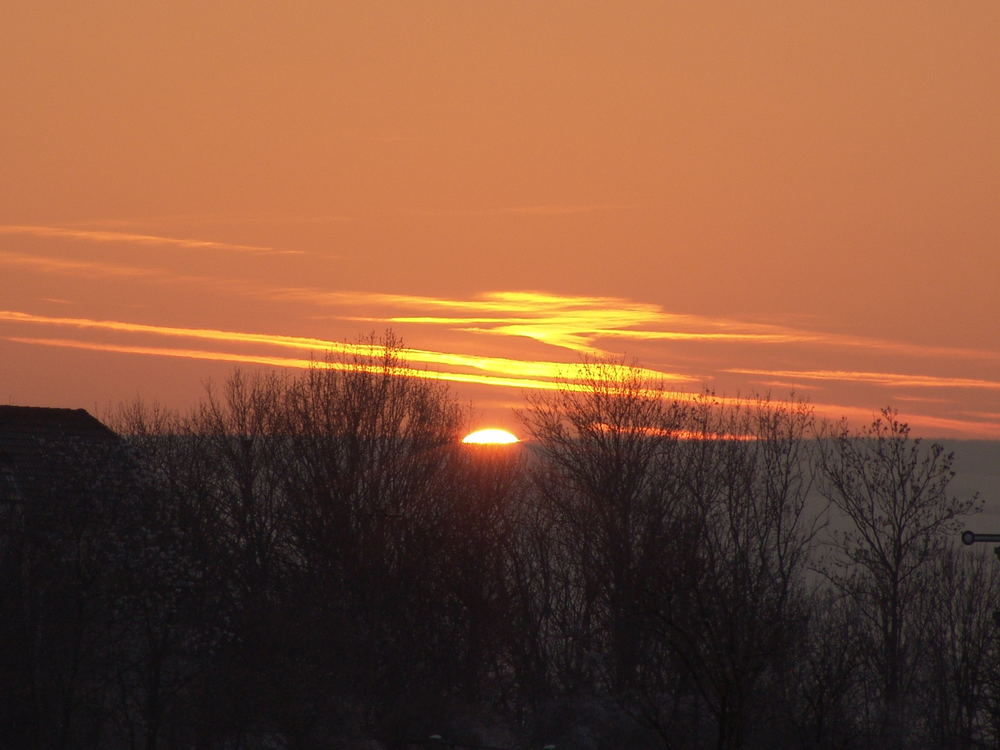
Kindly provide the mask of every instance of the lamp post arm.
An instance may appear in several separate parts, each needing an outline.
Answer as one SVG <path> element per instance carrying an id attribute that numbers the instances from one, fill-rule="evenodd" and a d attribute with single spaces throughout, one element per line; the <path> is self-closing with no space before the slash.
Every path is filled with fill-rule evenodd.
<path id="1" fill-rule="evenodd" d="M 1000 544 L 1000 533 L 987 533 L 985 534 L 972 532 L 972 531 L 967 530 L 962 533 L 961 538 L 964 545 L 971 545 L 978 542 L 993 543 Z"/>

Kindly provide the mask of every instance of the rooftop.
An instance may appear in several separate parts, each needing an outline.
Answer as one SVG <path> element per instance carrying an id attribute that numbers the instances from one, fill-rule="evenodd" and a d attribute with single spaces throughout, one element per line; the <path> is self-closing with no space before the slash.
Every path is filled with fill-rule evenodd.
<path id="1" fill-rule="evenodd" d="M 28 487 L 52 478 L 51 474 L 58 469 L 57 454 L 83 446 L 108 445 L 117 441 L 117 435 L 106 426 L 83 409 L 73 409 L 0 405 L 0 500 L 22 499 Z"/>

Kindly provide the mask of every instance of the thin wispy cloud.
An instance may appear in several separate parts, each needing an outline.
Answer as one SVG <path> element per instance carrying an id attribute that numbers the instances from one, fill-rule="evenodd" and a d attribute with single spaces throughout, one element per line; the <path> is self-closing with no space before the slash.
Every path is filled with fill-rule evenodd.
<path id="1" fill-rule="evenodd" d="M 893 396 L 895 401 L 931 404 L 951 404 L 955 403 L 955 400 L 951 398 L 944 398 L 925 396 L 915 396 L 903 394 Z"/>
<path id="2" fill-rule="evenodd" d="M 819 390 L 821 387 L 814 384 L 808 384 L 776 380 L 762 380 L 758 381 L 750 381 L 755 384 L 764 386 L 770 388 L 778 388 L 788 392 L 797 392 L 804 391 Z"/>
<path id="3" fill-rule="evenodd" d="M 171 214 L 131 217 L 108 217 L 61 223 L 60 228 L 72 228 L 93 229 L 157 227 L 168 224 L 216 226 L 217 225 L 246 225 L 279 224 L 285 225 L 341 223 L 358 221 L 357 217 L 352 216 L 328 214 L 324 215 L 299 215 L 259 212 L 252 214 L 222 214 L 200 213 Z"/>
<path id="4" fill-rule="evenodd" d="M 984 412 L 965 412 L 972 419 L 961 419 L 953 417 L 943 417 L 900 409 L 899 418 L 922 431 L 942 431 L 959 434 L 968 437 L 995 439 L 1000 432 L 1000 422 L 991 420 L 990 415 Z M 815 415 L 835 421 L 845 419 L 856 424 L 864 424 L 872 422 L 878 415 L 878 410 L 849 405 L 810 402 Z"/>
<path id="5" fill-rule="evenodd" d="M 136 245 L 171 246 L 179 248 L 226 251 L 262 255 L 302 255 L 304 251 L 280 249 L 272 247 L 231 243 L 210 240 L 172 237 L 156 235 L 106 230 L 26 225 L 0 225 L 0 234 L 41 237 L 100 243 L 120 243 Z"/>
<path id="6" fill-rule="evenodd" d="M 658 348 L 657 367 L 641 369 L 643 377 L 685 387 L 713 381 L 718 375 L 751 376 L 749 384 L 805 394 L 834 383 L 884 388 L 884 402 L 895 402 L 896 391 L 906 398 L 905 389 L 974 389 L 986 394 L 1000 392 L 1000 379 L 936 375 L 934 365 L 904 373 L 864 367 L 799 370 L 740 366 L 732 357 L 767 357 L 763 348 L 785 359 L 793 347 L 863 350 L 869 358 L 904 349 L 911 355 L 940 360 L 943 356 L 987 359 L 999 357 L 996 352 L 910 345 L 727 318 L 673 313 L 656 304 L 614 297 L 558 294 L 538 291 L 499 291 L 463 298 L 368 292 L 328 291 L 311 287 L 282 287 L 235 279 L 180 275 L 168 270 L 59 258 L 48 258 L 0 251 L 0 263 L 30 267 L 42 272 L 156 282 L 187 282 L 250 298 L 330 308 L 334 320 L 409 326 L 463 335 L 452 350 L 409 348 L 399 353 L 412 367 L 424 366 L 452 380 L 518 388 L 551 388 L 553 383 L 574 383 L 584 376 L 578 356 L 615 357 L 620 351 L 614 342 L 684 344 L 684 349 Z M 74 317 L 45 316 L 6 310 L 0 316 L 5 322 L 215 342 L 238 351 L 221 352 L 228 357 L 257 357 L 225 360 L 276 364 L 269 353 L 241 351 L 250 347 L 297 349 L 312 360 L 331 350 L 368 355 L 336 340 L 244 331 L 175 327 Z M 470 353 L 470 335 L 510 340 L 510 356 L 480 356 Z M 529 354 L 514 342 L 528 340 L 554 347 L 552 355 Z M 663 362 L 672 354 L 683 358 L 681 366 Z M 942 429 L 953 429 L 942 421 L 935 424 Z M 838 406 L 825 415 L 836 417 Z M 435 333 L 432 340 L 449 340 Z M 976 427 L 977 435 L 990 428 Z M 827 406 L 816 404 L 818 414 Z"/>
<path id="7" fill-rule="evenodd" d="M 381 371 L 380 365 L 332 360 L 275 356 L 251 353 L 107 343 L 67 339 L 6 336 L 5 340 L 23 344 L 115 353 L 301 369 L 316 367 L 342 370 L 363 369 Z M 585 383 L 420 369 L 404 365 L 389 369 L 390 374 L 407 377 L 508 388 L 535 390 L 565 390 L 581 392 L 589 391 L 590 386 Z M 982 420 L 990 413 L 969 413 L 976 418 L 967 420 L 918 414 L 900 416 L 925 429 L 944 430 L 977 437 L 990 438 L 1000 433 L 1000 422 Z M 816 414 L 833 419 L 846 418 L 862 422 L 874 417 L 874 411 L 852 406 L 819 403 L 810 405 Z M 701 402 L 705 397 L 703 393 L 667 390 L 650 392 L 650 397 L 661 397 L 686 402 Z M 711 396 L 711 401 L 720 404 L 739 404 L 741 399 L 721 396 Z M 775 404 L 788 403 L 776 399 Z"/>
<path id="8" fill-rule="evenodd" d="M 828 370 L 767 370 L 736 368 L 723 370 L 730 373 L 807 379 L 812 380 L 874 384 L 892 387 L 941 388 L 964 388 L 1000 390 L 1000 382 L 982 379 L 897 373 L 844 371 Z"/>
<path id="9" fill-rule="evenodd" d="M 942 430 L 963 435 L 967 437 L 974 437 L 986 439 L 995 439 L 1000 432 L 1000 421 L 980 421 L 986 413 L 971 413 L 978 419 L 966 420 L 922 414 L 908 415 L 903 412 L 900 416 L 906 421 L 916 424 L 923 431 L 932 430 Z"/>
<path id="10" fill-rule="evenodd" d="M 385 371 L 392 375 L 471 384 L 535 390 L 552 390 L 589 391 L 590 385 L 569 381 L 557 381 L 433 370 L 425 370 L 403 366 L 384 368 L 378 364 L 367 365 L 362 362 L 344 362 L 336 360 L 294 358 L 245 353 L 115 344 L 75 340 L 8 336 L 3 339 L 18 343 L 76 349 L 213 361 L 304 369 L 313 367 L 349 371 L 355 370 L 379 372 Z M 689 394 L 675 394 L 685 397 Z"/>
<path id="11" fill-rule="evenodd" d="M 378 347 L 363 343 L 348 343 L 316 338 L 252 332 L 227 331 L 215 329 L 162 326 L 130 322 L 40 315 L 0 309 L 0 320 L 31 324 L 203 340 L 233 344 L 253 344 L 297 349 L 317 353 L 332 351 L 368 357 L 377 355 Z M 520 380 L 543 378 L 558 381 L 570 381 L 586 377 L 586 366 L 580 364 L 480 356 L 412 348 L 402 348 L 399 355 L 409 362 L 445 367 L 469 369 Z M 637 367 L 631 369 L 637 374 L 655 380 L 676 383 L 685 383 L 695 380 L 690 376 Z"/>
<path id="12" fill-rule="evenodd" d="M 466 299 L 372 292 L 329 291 L 311 287 L 278 287 L 236 279 L 209 278 L 152 268 L 100 262 L 47 257 L 0 251 L 0 264 L 18 265 L 44 272 L 98 276 L 144 277 L 153 280 L 202 284 L 269 301 L 289 301 L 331 307 L 352 308 L 352 314 L 335 316 L 345 321 L 426 326 L 497 337 L 526 338 L 578 354 L 609 356 L 618 350 L 601 341 L 670 342 L 714 344 L 741 343 L 750 344 L 824 346 L 893 352 L 920 357 L 954 357 L 1000 361 L 1000 351 L 919 345 L 725 318 L 671 313 L 659 305 L 621 298 L 578 295 L 564 295 L 534 291 L 506 291 L 485 293 Z M 356 314 L 359 308 L 371 314 Z M 390 311 L 411 311 L 401 315 Z"/>
<path id="13" fill-rule="evenodd" d="M 991 420 L 995 420 L 1000 424 L 1000 412 L 985 411 L 981 412 L 964 410 L 957 413 L 959 413 L 968 416 L 976 417 L 982 419 Z"/>
<path id="14" fill-rule="evenodd" d="M 10 252 L 0 250 L 0 265 L 21 267 L 41 272 L 84 277 L 125 277 L 130 278 L 163 276 L 166 272 L 160 269 L 121 264 L 41 256 Z"/>
<path id="15" fill-rule="evenodd" d="M 526 205 L 460 209 L 424 209 L 411 211 L 412 214 L 423 216 L 502 216 L 506 215 L 535 216 L 557 216 L 627 210 L 637 208 L 629 204 L 538 204 L 536 205 Z"/>
<path id="16" fill-rule="evenodd" d="M 23 268 L 40 273 L 91 279 L 110 279 L 119 278 L 130 282 L 140 280 L 159 283 L 192 284 L 235 293 L 256 296 L 266 296 L 266 289 L 257 284 L 236 279 L 180 273 L 165 268 L 89 260 L 82 260 L 4 251 L 0 249 L 0 266 Z"/>
<path id="17" fill-rule="evenodd" d="M 613 353 L 608 347 L 600 345 L 601 340 L 661 341 L 821 346 L 892 352 L 921 357 L 959 357 L 973 359 L 1000 360 L 1000 351 L 920 345 L 726 318 L 673 313 L 655 304 L 613 297 L 562 295 L 539 291 L 489 292 L 466 299 L 360 292 L 330 292 L 307 288 L 285 288 L 274 291 L 276 298 L 301 301 L 324 306 L 414 311 L 406 314 L 388 313 L 342 316 L 345 320 L 431 326 L 486 335 L 526 338 L 575 352 L 603 356 Z"/>
<path id="18" fill-rule="evenodd" d="M 140 343 L 118 343 L 51 337 L 5 336 L 6 340 L 25 344 L 127 354 L 294 368 L 325 366 L 340 368 L 352 366 L 337 357 L 377 358 L 381 350 L 376 344 L 346 343 L 326 339 L 253 332 L 162 326 L 134 322 L 42 315 L 8 310 L 0 312 L 0 320 L 15 324 L 29 324 L 82 330 L 206 341 L 225 345 L 227 350 L 156 346 Z M 521 390 L 551 390 L 561 388 L 576 391 L 587 390 L 587 365 L 476 356 L 463 353 L 404 348 L 399 351 L 402 364 L 393 374 Z M 968 413 L 968 419 L 913 414 L 905 417 L 922 428 L 950 431 L 970 436 L 991 437 L 1000 432 L 1000 426 L 985 413 Z M 894 376 L 888 373 L 868 373 L 864 381 L 882 385 L 916 380 L 926 384 L 967 386 L 969 379 Z M 864 422 L 872 416 L 872 410 L 847 405 L 812 403 L 816 414 L 834 419 L 844 417 Z M 688 375 L 638 368 L 635 373 L 666 385 L 690 386 L 694 378 Z M 681 401 L 695 401 L 705 397 L 700 390 L 685 391 L 669 388 L 649 394 Z M 227 347 L 254 347 L 275 347 L 301 351 L 309 356 L 282 356 L 253 351 L 235 351 Z M 831 373 L 819 371 L 804 374 L 795 370 L 796 379 L 825 378 Z M 794 390 L 802 391 L 802 384 L 785 380 L 762 381 L 777 386 L 794 386 Z M 711 400 L 721 403 L 736 403 L 738 399 L 713 395 Z M 1000 384 L 973 380 L 977 387 L 996 387 Z M 839 377 L 852 373 L 833 373 Z M 787 377 L 787 371 L 775 371 Z"/>
<path id="19" fill-rule="evenodd" d="M 768 325 L 669 313 L 658 305 L 611 297 L 572 296 L 530 291 L 485 293 L 472 299 L 456 299 L 374 293 L 324 292 L 301 288 L 280 290 L 278 294 L 286 298 L 338 306 L 403 308 L 433 310 L 438 309 L 461 314 L 393 315 L 347 316 L 349 320 L 448 327 L 452 330 L 502 336 L 527 338 L 575 352 L 603 356 L 611 353 L 594 343 L 603 338 L 694 341 L 747 341 L 767 343 L 813 340 L 816 336 Z"/>

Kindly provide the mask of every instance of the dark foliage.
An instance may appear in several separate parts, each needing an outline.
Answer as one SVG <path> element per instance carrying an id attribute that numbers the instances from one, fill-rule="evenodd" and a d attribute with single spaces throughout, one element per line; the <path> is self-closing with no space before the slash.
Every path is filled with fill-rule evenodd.
<path id="1" fill-rule="evenodd" d="M 807 404 L 702 396 L 677 400 L 621 363 L 589 363 L 583 387 L 531 398 L 521 416 L 529 442 L 515 447 L 462 447 L 463 414 L 441 384 L 399 376 L 396 341 L 371 341 L 376 358 L 336 358 L 295 378 L 237 374 L 186 417 L 134 404 L 114 416 L 119 437 L 78 413 L 21 415 L 27 421 L 0 430 L 0 745 L 29 748 L 511 748 L 739 748 L 984 747 L 1000 743 L 999 569 L 992 559 L 953 547 L 954 523 L 977 506 L 948 495 L 952 459 L 937 446 L 923 446 L 888 410 L 861 434 L 817 424 Z"/>

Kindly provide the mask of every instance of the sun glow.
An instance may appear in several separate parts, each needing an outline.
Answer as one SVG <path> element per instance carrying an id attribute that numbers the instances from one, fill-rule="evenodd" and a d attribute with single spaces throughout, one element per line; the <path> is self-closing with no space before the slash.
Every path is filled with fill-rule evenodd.
<path id="1" fill-rule="evenodd" d="M 468 444 L 510 444 L 519 442 L 519 439 L 514 435 L 506 430 L 494 428 L 488 428 L 475 431 L 464 437 L 462 442 Z"/>

